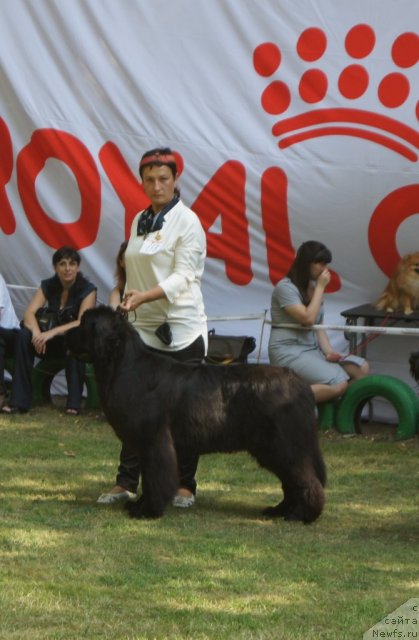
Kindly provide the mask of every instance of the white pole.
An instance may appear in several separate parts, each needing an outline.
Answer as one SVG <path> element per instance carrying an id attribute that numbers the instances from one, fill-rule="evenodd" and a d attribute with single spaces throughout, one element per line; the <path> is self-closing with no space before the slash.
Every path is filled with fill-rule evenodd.
<path id="1" fill-rule="evenodd" d="M 364 334 L 368 333 L 377 334 L 382 334 L 408 336 L 419 335 L 419 328 L 384 327 L 380 326 L 373 326 L 333 325 L 317 325 L 305 326 L 283 323 L 284 324 L 275 325 L 275 328 L 284 328 L 296 330 L 333 330 L 351 333 L 359 333 Z"/>

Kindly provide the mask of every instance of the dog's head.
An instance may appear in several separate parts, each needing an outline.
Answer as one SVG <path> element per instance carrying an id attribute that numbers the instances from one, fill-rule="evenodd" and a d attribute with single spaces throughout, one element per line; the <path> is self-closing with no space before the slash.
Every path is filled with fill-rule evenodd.
<path id="1" fill-rule="evenodd" d="M 396 271 L 398 276 L 402 275 L 409 276 L 415 279 L 419 279 L 419 252 L 409 254 L 405 255 L 399 263 Z"/>
<path id="2" fill-rule="evenodd" d="M 419 383 L 419 351 L 411 353 L 409 360 L 410 371 L 411 375 L 415 381 Z"/>
<path id="3" fill-rule="evenodd" d="M 98 362 L 111 360 L 118 356 L 124 343 L 124 336 L 131 331 L 135 332 L 120 312 L 114 310 L 110 307 L 104 306 L 100 306 L 93 309 L 87 310 L 83 315 L 79 326 L 69 330 L 66 335 L 66 342 L 67 348 L 71 354 L 77 358 L 86 362 Z"/>

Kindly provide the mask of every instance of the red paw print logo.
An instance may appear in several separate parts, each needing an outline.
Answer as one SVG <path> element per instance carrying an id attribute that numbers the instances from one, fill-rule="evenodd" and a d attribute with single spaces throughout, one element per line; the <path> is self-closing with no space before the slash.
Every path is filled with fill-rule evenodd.
<path id="1" fill-rule="evenodd" d="M 311 65 L 300 76 L 298 87 L 299 99 L 308 106 L 319 105 L 326 99 L 329 91 L 343 101 L 351 101 L 351 107 L 329 108 L 317 108 L 298 115 L 279 120 L 272 128 L 273 135 L 279 138 L 278 147 L 284 149 L 299 142 L 321 136 L 342 135 L 362 138 L 383 146 L 414 162 L 418 160 L 419 134 L 416 130 L 389 116 L 364 109 L 354 108 L 353 103 L 364 98 L 377 98 L 380 106 L 386 111 L 399 108 L 411 99 L 411 87 L 407 72 L 419 62 L 419 35 L 410 31 L 399 35 L 392 44 L 389 63 L 390 71 L 379 79 L 378 87 L 371 82 L 367 62 L 376 45 L 375 31 L 368 25 L 359 23 L 347 32 L 344 43 L 345 53 L 350 59 L 338 76 L 337 86 L 331 86 L 326 72 L 320 68 L 322 59 L 326 55 L 328 43 L 325 33 L 319 28 L 308 28 L 299 36 L 296 46 L 297 55 L 304 65 Z M 273 79 L 263 91 L 261 99 L 263 109 L 269 114 L 283 116 L 292 105 L 292 91 L 285 81 Z M 283 62 L 283 53 L 277 44 L 267 42 L 259 45 L 254 51 L 253 62 L 256 73 L 268 79 L 279 70 Z M 416 118 L 419 119 L 419 102 L 415 103 Z"/>

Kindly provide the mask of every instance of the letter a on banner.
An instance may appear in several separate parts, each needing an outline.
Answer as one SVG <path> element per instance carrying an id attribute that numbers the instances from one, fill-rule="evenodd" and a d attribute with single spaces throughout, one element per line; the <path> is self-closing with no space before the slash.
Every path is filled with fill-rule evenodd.
<path id="1" fill-rule="evenodd" d="M 245 170 L 242 164 L 236 161 L 229 161 L 224 164 L 213 176 L 195 201 L 192 207 L 199 217 L 207 235 L 207 253 L 209 257 L 224 260 L 227 276 L 235 285 L 247 285 L 252 279 L 251 262 L 248 223 L 246 216 L 245 197 Z M 209 230 L 220 215 L 221 219 L 221 233 L 214 233 Z"/>

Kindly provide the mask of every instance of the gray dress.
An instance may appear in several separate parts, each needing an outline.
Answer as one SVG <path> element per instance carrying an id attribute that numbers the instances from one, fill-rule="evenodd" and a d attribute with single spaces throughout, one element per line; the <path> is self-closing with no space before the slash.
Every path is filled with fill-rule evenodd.
<path id="1" fill-rule="evenodd" d="M 316 332 L 312 330 L 278 328 L 279 323 L 293 324 L 297 326 L 302 326 L 286 312 L 285 307 L 298 304 L 304 304 L 300 293 L 290 279 L 286 277 L 277 284 L 272 294 L 271 307 L 271 314 L 272 324 L 269 342 L 269 358 L 271 364 L 279 366 L 289 367 L 302 377 L 308 384 L 323 384 L 332 385 L 348 380 L 349 376 L 339 363 L 328 362 L 320 348 Z M 315 324 L 323 324 L 323 302 Z"/>

